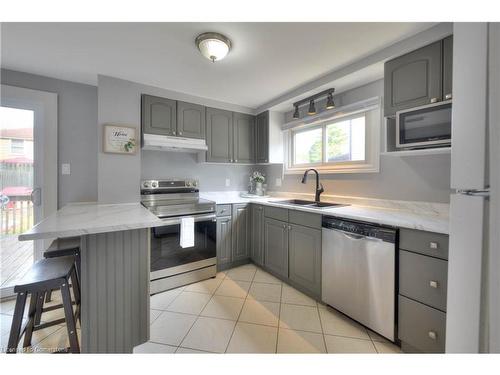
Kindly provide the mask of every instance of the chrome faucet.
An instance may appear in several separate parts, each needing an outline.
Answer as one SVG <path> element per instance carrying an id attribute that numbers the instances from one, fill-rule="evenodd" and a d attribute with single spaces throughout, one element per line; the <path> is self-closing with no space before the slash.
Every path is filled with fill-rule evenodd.
<path id="1" fill-rule="evenodd" d="M 320 202 L 320 194 L 325 191 L 324 190 L 323 186 L 319 181 L 319 174 L 317 170 L 315 169 L 309 169 L 305 171 L 301 182 L 304 184 L 305 184 L 307 180 L 307 176 L 310 171 L 313 171 L 316 175 L 316 183 L 315 200 L 316 202 Z"/>

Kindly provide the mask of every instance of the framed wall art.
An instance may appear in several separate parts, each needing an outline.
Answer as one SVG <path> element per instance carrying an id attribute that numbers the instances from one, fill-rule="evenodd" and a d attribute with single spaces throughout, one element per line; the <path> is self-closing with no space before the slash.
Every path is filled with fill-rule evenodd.
<path id="1" fill-rule="evenodd" d="M 105 124 L 103 127 L 103 152 L 107 153 L 128 154 L 132 155 L 136 153 L 137 149 L 137 138 L 136 133 L 137 131 L 135 127 L 121 125 Z"/>

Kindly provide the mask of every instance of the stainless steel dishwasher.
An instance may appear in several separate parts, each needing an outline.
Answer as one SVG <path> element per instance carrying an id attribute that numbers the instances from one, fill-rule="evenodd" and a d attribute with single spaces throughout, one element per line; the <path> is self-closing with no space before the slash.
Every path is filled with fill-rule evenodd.
<path id="1" fill-rule="evenodd" d="M 394 342 L 395 337 L 396 251 L 396 232 L 393 228 L 331 217 L 323 215 L 322 228 L 322 301 L 383 336 Z"/>

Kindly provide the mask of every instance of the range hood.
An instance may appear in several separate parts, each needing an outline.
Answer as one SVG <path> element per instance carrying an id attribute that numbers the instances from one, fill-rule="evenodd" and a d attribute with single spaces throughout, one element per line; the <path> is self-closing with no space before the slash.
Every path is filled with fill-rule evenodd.
<path id="1" fill-rule="evenodd" d="M 142 149 L 147 150 L 172 151 L 180 152 L 195 153 L 208 150 L 208 148 L 205 139 L 186 138 L 169 136 L 150 134 L 143 134 Z"/>

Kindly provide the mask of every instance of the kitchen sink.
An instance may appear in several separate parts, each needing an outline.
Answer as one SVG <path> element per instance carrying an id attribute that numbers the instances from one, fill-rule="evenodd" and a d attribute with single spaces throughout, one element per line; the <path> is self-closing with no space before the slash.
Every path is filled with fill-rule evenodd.
<path id="1" fill-rule="evenodd" d="M 308 207 L 321 208 L 327 208 L 336 207 L 347 206 L 344 204 L 335 203 L 323 202 L 319 202 L 304 200 L 296 199 L 293 199 L 289 200 L 277 201 L 276 203 L 288 204 L 293 205 Z"/>

